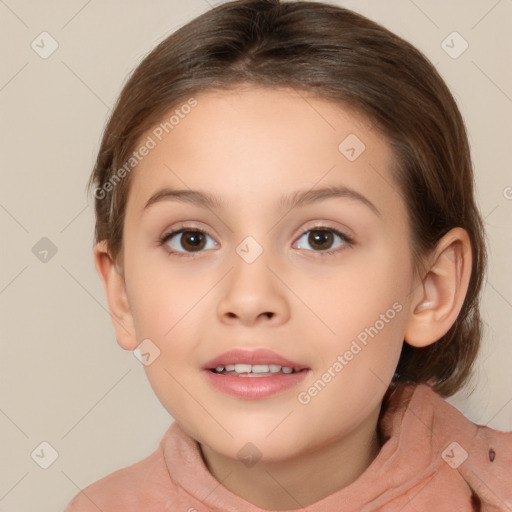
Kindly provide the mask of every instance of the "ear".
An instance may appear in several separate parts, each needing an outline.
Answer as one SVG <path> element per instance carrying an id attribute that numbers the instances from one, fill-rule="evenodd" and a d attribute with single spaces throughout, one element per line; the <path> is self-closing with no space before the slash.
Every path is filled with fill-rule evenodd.
<path id="1" fill-rule="evenodd" d="M 115 330 L 117 342 L 124 350 L 134 350 L 138 345 L 135 333 L 133 318 L 127 297 L 124 277 L 123 272 L 117 262 L 113 262 L 107 247 L 106 241 L 101 241 L 94 245 L 94 259 L 96 270 L 103 284 Z"/>
<path id="2" fill-rule="evenodd" d="M 437 341 L 446 334 L 456 320 L 464 302 L 471 276 L 472 262 L 471 242 L 465 229 L 458 227 L 449 231 L 439 242 L 429 264 L 430 269 L 413 292 L 410 314 L 403 339 L 410 345 L 417 347 L 424 347 Z"/>

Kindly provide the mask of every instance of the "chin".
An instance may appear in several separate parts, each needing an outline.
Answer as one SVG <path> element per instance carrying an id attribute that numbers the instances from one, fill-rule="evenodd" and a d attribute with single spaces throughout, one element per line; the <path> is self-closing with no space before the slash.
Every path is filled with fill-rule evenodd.
<path id="1" fill-rule="evenodd" d="M 280 436 L 276 432 L 270 433 L 279 422 L 273 424 L 272 428 L 259 429 L 255 428 L 251 430 L 247 428 L 238 432 L 231 430 L 233 437 L 226 441 L 217 439 L 208 444 L 213 450 L 223 455 L 232 459 L 242 460 L 246 457 L 256 459 L 260 462 L 268 463 L 281 462 L 296 457 L 306 448 L 304 445 L 304 432 L 299 428 L 293 433 L 288 433 L 288 431 L 283 431 Z"/>

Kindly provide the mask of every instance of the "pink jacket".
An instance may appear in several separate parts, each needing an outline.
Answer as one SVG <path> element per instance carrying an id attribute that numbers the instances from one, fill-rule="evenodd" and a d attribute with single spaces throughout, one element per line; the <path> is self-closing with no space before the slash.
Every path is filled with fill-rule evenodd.
<path id="1" fill-rule="evenodd" d="M 303 509 L 309 512 L 498 512 L 512 511 L 512 432 L 507 433 L 474 424 L 425 384 L 398 386 L 381 412 L 379 427 L 386 440 L 378 455 L 362 475 L 350 485 Z M 195 512 L 262 512 L 259 508 L 230 492 L 213 477 L 203 462 L 198 444 L 184 432 L 177 422 L 173 422 L 159 443 L 158 449 L 141 461 L 116 471 L 91 484 L 76 495 L 63 512 L 162 512 L 166 511 Z"/>

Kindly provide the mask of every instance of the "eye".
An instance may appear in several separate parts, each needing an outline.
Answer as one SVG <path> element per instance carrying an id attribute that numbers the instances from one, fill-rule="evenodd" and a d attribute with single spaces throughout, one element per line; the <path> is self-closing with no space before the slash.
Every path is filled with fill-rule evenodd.
<path id="1" fill-rule="evenodd" d="M 202 230 L 191 228 L 183 227 L 165 234 L 160 240 L 159 244 L 169 246 L 169 252 L 177 256 L 191 256 L 206 249 L 210 249 L 218 247 L 218 243 L 214 242 L 212 237 Z M 313 251 L 319 253 L 320 256 L 337 254 L 339 252 L 338 248 L 344 245 L 349 246 L 353 246 L 353 239 L 337 230 L 323 226 L 318 226 L 305 232 L 298 240 L 298 244 L 305 244 L 300 240 L 304 239 L 306 244 L 309 244 Z M 333 248 L 332 246 L 336 241 L 336 237 L 340 242 Z M 213 242 L 208 245 L 208 238 Z M 305 248 L 298 246 L 299 250 Z"/>
<path id="2" fill-rule="evenodd" d="M 334 250 L 341 246 L 346 245 L 350 246 L 353 244 L 353 240 L 348 236 L 335 229 L 321 226 L 319 226 L 305 232 L 299 239 L 298 242 L 304 239 L 306 243 L 310 245 L 316 253 L 318 252 L 322 255 L 332 255 L 340 251 Z M 342 242 L 333 248 L 332 246 L 336 238 L 340 239 Z M 298 247 L 301 249 L 304 247 Z"/>
<path id="3" fill-rule="evenodd" d="M 205 249 L 215 248 L 217 245 L 215 242 L 209 246 L 207 238 L 213 239 L 205 232 L 197 229 L 181 228 L 181 229 L 173 231 L 164 235 L 160 242 L 161 245 L 167 244 L 170 248 L 170 252 L 174 253 L 178 256 L 185 256 L 189 253 L 199 252 Z"/>

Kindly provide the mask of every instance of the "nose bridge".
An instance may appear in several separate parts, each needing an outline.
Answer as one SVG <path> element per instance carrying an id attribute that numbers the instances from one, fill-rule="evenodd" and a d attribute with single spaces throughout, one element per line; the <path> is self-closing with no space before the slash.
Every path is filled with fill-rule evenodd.
<path id="1" fill-rule="evenodd" d="M 274 277 L 268 268 L 272 266 L 271 259 L 271 249 L 266 247 L 253 236 L 249 235 L 242 240 L 235 248 L 235 253 L 232 259 L 233 268 L 230 285 L 231 292 L 238 294 L 241 299 L 249 300 L 247 299 L 253 295 L 253 300 L 259 297 L 261 301 L 264 295 L 269 298 L 270 294 L 275 293 L 275 283 L 273 283 Z"/>
<path id="2" fill-rule="evenodd" d="M 261 316 L 267 318 L 282 319 L 287 316 L 287 309 L 286 299 L 279 281 L 271 270 L 272 266 L 270 248 L 265 248 L 255 237 L 248 235 L 235 248 L 231 261 L 232 270 L 229 274 L 218 305 L 218 313 L 221 318 L 237 318 L 244 323 L 250 323 L 255 321 Z"/>
<path id="3" fill-rule="evenodd" d="M 238 245 L 235 250 L 236 254 L 248 265 L 251 265 L 258 260 L 264 260 L 264 261 L 268 259 L 269 249 L 268 244 L 265 250 L 263 244 L 251 235 L 244 238 Z M 261 258 L 264 252 L 265 256 Z"/>

